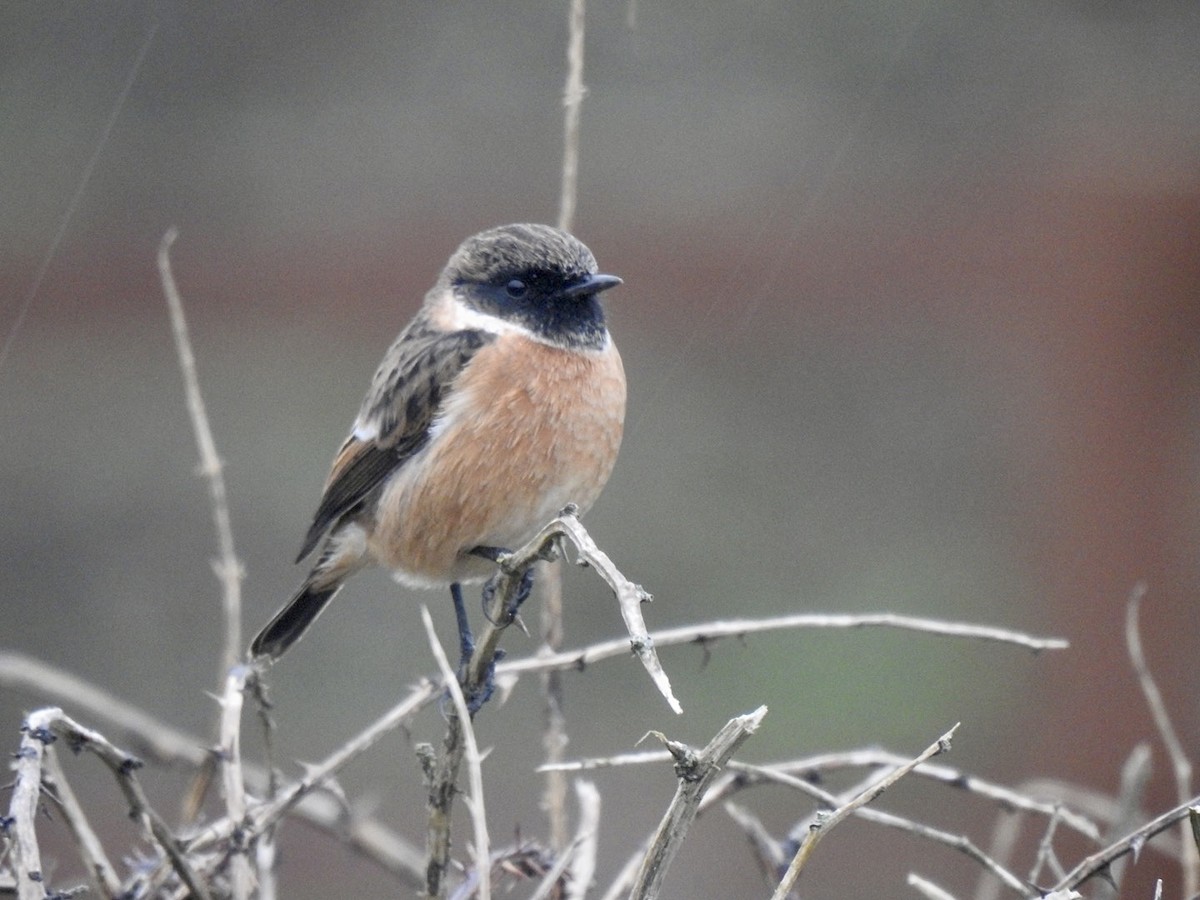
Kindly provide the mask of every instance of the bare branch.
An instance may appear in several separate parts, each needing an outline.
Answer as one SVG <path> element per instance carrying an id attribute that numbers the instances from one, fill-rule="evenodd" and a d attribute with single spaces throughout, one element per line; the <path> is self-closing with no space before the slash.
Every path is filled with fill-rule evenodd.
<path id="1" fill-rule="evenodd" d="M 1171 760 L 1176 786 L 1176 802 L 1185 804 L 1192 795 L 1192 764 L 1185 751 L 1171 720 L 1167 707 L 1147 662 L 1141 642 L 1138 621 L 1140 603 L 1146 592 L 1145 584 L 1137 584 L 1131 593 L 1127 603 L 1125 635 L 1130 660 L 1160 736 Z M 1181 825 L 1182 848 L 1181 855 L 1182 897 L 1193 898 L 1200 890 L 1200 857 L 1190 839 L 1190 826 L 1184 821 Z"/>
<path id="2" fill-rule="evenodd" d="M 730 759 L 726 766 L 727 771 L 709 791 L 701 804 L 701 812 L 739 791 L 764 783 L 783 783 L 796 787 L 817 798 L 821 793 L 806 790 L 811 786 L 804 776 L 812 774 L 824 774 L 837 769 L 858 767 L 901 766 L 909 759 L 883 749 L 861 749 L 820 755 L 771 764 L 753 765 Z M 1032 794 L 993 783 L 949 766 L 926 762 L 914 769 L 913 774 L 993 801 L 1005 808 L 1051 817 L 1057 815 L 1064 824 L 1093 841 L 1100 842 L 1100 830 L 1091 820 L 1053 801 L 1040 800 Z M 555 767 L 566 772 L 662 762 L 671 757 L 666 751 L 642 751 L 608 757 L 565 762 Z"/>
<path id="3" fill-rule="evenodd" d="M 1116 840 L 1136 828 L 1145 821 L 1144 802 L 1152 774 L 1152 751 L 1148 742 L 1139 742 L 1130 753 L 1122 767 L 1119 792 L 1112 800 L 1112 816 L 1108 821 L 1101 846 Z M 1124 859 L 1113 862 L 1106 871 L 1106 877 L 1096 882 L 1094 893 L 1096 900 L 1116 900 L 1120 895 L 1120 887 L 1126 868 Z M 1060 879 L 1067 873 L 1061 868 L 1054 872 L 1054 879 Z M 1182 863 L 1181 853 L 1187 849 L 1181 846 L 1175 858 Z M 1064 791 L 1064 803 L 1068 793 Z M 1030 881 L 1037 880 L 1031 876 Z"/>
<path id="4" fill-rule="evenodd" d="M 134 773 L 143 764 L 137 758 L 115 747 L 101 734 L 78 724 L 64 714 L 61 709 L 49 707 L 34 711 L 26 720 L 26 739 L 22 743 L 22 755 L 32 749 L 37 756 L 39 784 L 41 757 L 34 744 L 46 744 L 61 737 L 73 750 L 87 750 L 93 753 L 111 770 L 131 809 L 131 815 L 141 822 L 147 837 L 165 854 L 176 874 L 198 900 L 209 900 L 209 893 L 180 849 L 179 843 L 166 824 L 150 805 Z"/>
<path id="5" fill-rule="evenodd" d="M 559 895 L 557 890 L 563 877 L 572 861 L 577 848 L 577 844 L 573 842 L 559 853 L 554 863 L 542 878 L 534 892 L 528 896 L 528 900 L 547 900 L 551 897 Z"/>
<path id="6" fill-rule="evenodd" d="M 102 897 L 115 898 L 123 892 L 120 879 L 108 858 L 98 837 L 92 828 L 81 806 L 62 769 L 56 750 L 51 744 L 45 747 L 44 767 L 41 779 L 47 792 L 53 795 L 58 804 L 94 886 Z"/>
<path id="7" fill-rule="evenodd" d="M 948 750 L 952 736 L 959 726 L 956 724 L 911 762 L 894 770 L 869 789 L 821 819 L 812 826 L 796 853 L 787 871 L 773 894 L 773 900 L 783 900 L 793 888 L 804 866 L 821 838 L 831 829 L 857 810 L 875 799 L 923 762 Z"/>
<path id="8" fill-rule="evenodd" d="M 652 843 L 653 835 L 646 838 L 628 858 L 607 890 L 600 900 L 618 900 L 618 898 L 628 898 L 630 888 Z"/>
<path id="9" fill-rule="evenodd" d="M 675 794 L 660 823 L 635 879 L 630 895 L 631 900 L 649 900 L 658 896 L 667 870 L 697 814 L 703 796 L 736 750 L 760 725 L 767 712 L 765 705 L 749 713 L 731 719 L 701 751 L 697 752 L 682 744 L 661 738 L 676 759 L 676 771 L 679 778 Z"/>
<path id="10" fill-rule="evenodd" d="M 694 643 L 704 645 L 729 637 L 740 638 L 754 633 L 801 628 L 824 629 L 848 629 L 883 627 L 954 637 L 983 640 L 1014 645 L 1037 652 L 1067 648 L 1070 643 L 1059 638 L 1041 638 L 1010 630 L 973 624 L 881 613 L 877 614 L 797 614 L 759 619 L 719 620 L 653 632 L 644 637 L 655 647 Z M 550 656 L 534 656 L 504 661 L 496 666 L 496 674 L 520 674 L 545 671 L 551 668 L 582 669 L 596 662 L 626 654 L 630 643 L 623 639 L 612 639 Z M 639 586 L 627 583 L 645 600 L 646 596 Z"/>
<path id="11" fill-rule="evenodd" d="M 998 878 L 1003 884 L 1022 896 L 1034 896 L 1030 888 L 995 859 L 982 851 L 964 836 L 954 834 L 890 813 L 863 806 L 853 809 L 853 814 L 866 821 L 903 831 L 961 852 L 982 866 L 985 870 Z M 880 781 L 875 777 L 867 779 L 868 791 L 853 788 L 839 797 L 829 793 L 807 780 L 771 768 L 751 766 L 731 761 L 727 768 L 736 769 L 737 773 L 754 776 L 790 787 L 818 800 L 826 810 L 836 810 L 876 789 Z M 802 825 L 810 835 L 813 828 L 829 827 L 825 823 L 830 813 L 820 812 Z M 902 760 L 890 767 L 892 774 L 910 765 L 911 761 Z M 701 808 L 711 805 L 713 794 L 711 793 Z M 915 774 L 930 764 L 926 763 L 911 770 Z"/>
<path id="12" fill-rule="evenodd" d="M 955 834 L 889 813 L 865 807 L 854 811 L 856 815 L 867 821 L 904 831 L 962 853 L 982 866 L 988 872 L 999 879 L 1001 883 L 1018 896 L 1030 898 L 1040 896 L 1040 892 L 1025 883 L 996 860 L 981 850 L 967 836 Z"/>
<path id="13" fill-rule="evenodd" d="M 617 754 L 607 757 L 598 757 L 564 761 L 559 763 L 547 763 L 539 766 L 538 771 L 549 771 L 572 772 L 640 765 L 669 761 L 672 757 L 667 750 L 655 750 L 651 751 L 641 751 Z"/>
<path id="14" fill-rule="evenodd" d="M 204 741 L 168 725 L 85 679 L 30 656 L 14 652 L 0 652 L 0 686 L 29 693 L 40 701 L 49 701 L 78 708 L 115 725 L 135 740 L 142 755 L 160 762 L 184 762 L 192 766 L 201 766 L 210 755 Z"/>
<path id="15" fill-rule="evenodd" d="M 9 823 L 6 829 L 12 836 L 12 866 L 19 900 L 44 900 L 47 894 L 35 825 L 40 804 L 43 761 L 47 747 L 56 737 L 42 722 L 44 710 L 30 715 L 24 727 L 15 767 L 16 772 L 9 809 Z"/>
<path id="16" fill-rule="evenodd" d="M 231 666 L 226 679 L 225 690 L 220 702 L 221 709 L 219 754 L 227 817 L 233 823 L 245 823 L 247 807 L 240 746 L 240 723 L 247 678 L 253 674 L 251 669 L 244 665 Z M 246 846 L 235 839 L 231 859 L 231 888 L 233 900 L 249 900 L 255 881 Z M 243 832 L 235 830 L 235 837 Z"/>
<path id="17" fill-rule="evenodd" d="M 598 838 L 601 804 L 600 794 L 592 782 L 577 779 L 575 783 L 579 812 L 579 820 L 574 842 L 576 848 L 575 861 L 572 867 L 572 878 L 567 887 L 566 900 L 584 900 L 595 876 L 596 863 L 598 852 Z"/>
<path id="18" fill-rule="evenodd" d="M 220 673 L 223 682 L 225 673 L 241 658 L 241 587 L 244 571 L 235 551 L 222 462 L 217 452 L 201 391 L 181 298 L 171 268 L 169 252 L 179 233 L 172 226 L 164 235 L 159 246 L 158 265 L 171 321 L 178 359 L 184 382 L 187 405 L 201 462 L 200 472 L 206 477 L 218 544 L 218 558 L 212 565 L 221 584 L 225 625 L 225 642 Z"/>
<path id="19" fill-rule="evenodd" d="M 1053 846 L 1053 841 L 1058 825 L 1061 820 L 1059 814 L 1060 806 L 1048 821 L 1039 843 L 1035 861 L 1027 880 L 1032 883 L 1036 883 L 1041 875 L 1041 870 L 1048 866 L 1057 878 L 1065 874 L 1065 870 L 1059 862 Z"/>
<path id="20" fill-rule="evenodd" d="M 955 900 L 954 896 L 932 882 L 914 873 L 909 873 L 907 880 L 907 884 L 915 889 L 927 900 Z"/>
<path id="21" fill-rule="evenodd" d="M 402 701 L 320 763 L 308 768 L 303 777 L 282 789 L 276 798 L 251 810 L 251 816 L 257 830 L 276 821 L 305 795 L 321 786 L 327 780 L 376 743 L 379 739 L 405 722 L 411 715 L 425 706 L 438 695 L 441 686 L 425 682 L 414 687 Z"/>
<path id="22" fill-rule="evenodd" d="M 423 682 L 412 689 L 407 697 L 365 729 L 319 763 L 308 767 L 302 777 L 283 787 L 276 796 L 266 801 L 250 805 L 247 815 L 248 827 L 257 834 L 276 823 L 299 803 L 315 791 L 342 768 L 375 744 L 379 739 L 402 724 L 439 694 L 441 686 L 431 682 Z M 226 817 L 208 825 L 187 841 L 189 851 L 206 848 L 230 837 L 237 825 Z"/>
<path id="23" fill-rule="evenodd" d="M 205 765 L 213 756 L 203 740 L 174 728 L 75 675 L 31 657 L 15 653 L 0 653 L 0 687 L 27 692 L 42 699 L 73 703 L 91 715 L 109 722 L 121 730 L 143 755 L 156 762 L 197 767 Z M 295 801 L 294 813 L 320 829 L 342 839 L 348 846 L 415 889 L 423 884 L 424 864 L 422 855 L 406 841 L 374 819 L 363 817 L 346 822 L 344 809 L 323 794 L 308 792 Z M 260 793 L 266 790 L 269 775 L 261 769 L 246 766 L 245 777 Z M 410 709 L 409 714 L 423 708 L 437 693 L 430 691 L 423 702 Z M 428 686 L 417 688 L 424 696 Z"/>
<path id="24" fill-rule="evenodd" d="M 477 874 L 477 890 L 480 900 L 491 900 L 490 869 L 490 841 L 487 829 L 483 791 L 482 762 L 464 695 L 434 628 L 428 608 L 422 604 L 421 610 L 422 618 L 433 655 L 452 699 L 456 714 L 448 717 L 448 728 L 461 731 L 460 739 L 464 745 L 471 793 L 465 798 L 474 828 L 474 855 Z"/>
<path id="25" fill-rule="evenodd" d="M 630 640 L 617 642 L 625 653 L 631 646 L 656 685 L 674 711 L 680 713 L 682 709 L 672 692 L 669 680 L 659 661 L 641 613 L 641 604 L 651 598 L 641 587 L 628 580 L 596 545 L 580 522 L 573 507 L 568 507 L 523 547 L 501 557 L 499 561 L 500 572 L 489 622 L 480 636 L 469 669 L 465 691 L 469 694 L 484 685 L 502 633 L 509 623 L 502 620 L 523 573 L 538 560 L 551 556 L 561 538 L 568 538 L 576 547 L 580 560 L 594 568 L 609 585 L 617 598 Z M 519 669 L 505 662 L 494 667 L 497 675 L 520 671 L 546 671 L 553 667 L 534 657 Z M 563 660 L 563 668 L 579 664 L 575 656 L 568 656 L 569 661 Z M 559 661 L 564 655 L 558 654 L 551 658 Z"/>
<path id="26" fill-rule="evenodd" d="M 539 590 L 542 644 L 538 651 L 539 656 L 561 652 L 564 631 L 563 600 L 561 561 L 539 561 L 535 585 Z M 545 763 L 551 765 L 563 761 L 568 741 L 566 720 L 563 710 L 563 674 L 561 670 L 551 670 L 541 674 L 541 690 L 543 701 L 544 723 L 542 742 Z M 543 769 L 545 774 L 541 805 L 547 816 L 549 845 L 557 853 L 563 852 L 567 841 L 567 813 L 566 809 L 567 779 L 564 773 L 550 769 Z"/>
<path id="27" fill-rule="evenodd" d="M 586 90 L 583 83 L 585 6 L 584 0 L 570 0 L 569 34 L 567 55 L 568 71 L 563 99 L 565 109 L 563 150 L 558 227 L 569 232 L 573 226 L 578 192 L 579 145 L 581 110 Z"/>
<path id="28" fill-rule="evenodd" d="M 741 805 L 728 801 L 722 805 L 725 812 L 741 830 L 749 843 L 761 871 L 770 883 L 774 883 L 777 873 L 787 860 L 785 856 L 781 842 L 772 836 L 757 815 Z"/>
<path id="29" fill-rule="evenodd" d="M 1079 863 L 1057 883 L 1055 890 L 1073 889 L 1105 869 L 1115 860 L 1129 853 L 1139 850 L 1147 841 L 1189 816 L 1190 807 L 1200 804 L 1200 797 L 1196 797 L 1187 802 L 1163 813 L 1149 822 L 1098 852 L 1087 857 Z"/>

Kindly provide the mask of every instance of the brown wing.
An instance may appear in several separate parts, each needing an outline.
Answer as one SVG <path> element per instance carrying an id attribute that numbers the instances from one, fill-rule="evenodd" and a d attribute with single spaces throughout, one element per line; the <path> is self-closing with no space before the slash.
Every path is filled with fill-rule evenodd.
<path id="1" fill-rule="evenodd" d="M 483 331 L 469 330 L 447 333 L 432 329 L 420 317 L 395 340 L 375 374 L 355 424 L 355 432 L 346 440 L 334 461 L 322 497 L 297 561 L 311 553 L 323 536 L 343 518 L 356 511 L 377 487 L 425 445 L 429 438 L 429 431 L 457 377 L 475 353 L 495 336 Z"/>

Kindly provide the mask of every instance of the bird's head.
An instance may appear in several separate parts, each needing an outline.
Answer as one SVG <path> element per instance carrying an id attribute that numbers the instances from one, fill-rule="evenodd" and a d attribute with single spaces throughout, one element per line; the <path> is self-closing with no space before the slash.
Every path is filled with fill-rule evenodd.
<path id="1" fill-rule="evenodd" d="M 563 230 L 540 224 L 513 224 L 487 230 L 465 240 L 450 258 L 439 283 L 471 311 L 500 320 L 530 332 L 539 341 L 571 348 L 602 348 L 608 339 L 598 294 L 622 283 L 617 276 L 600 274 L 593 254 L 582 242 Z"/>

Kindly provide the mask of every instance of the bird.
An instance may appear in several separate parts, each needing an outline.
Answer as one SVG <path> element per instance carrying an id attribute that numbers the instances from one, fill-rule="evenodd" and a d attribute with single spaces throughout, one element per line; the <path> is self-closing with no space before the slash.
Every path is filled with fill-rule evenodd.
<path id="1" fill-rule="evenodd" d="M 375 373 L 349 434 L 334 459 L 296 563 L 319 551 L 300 588 L 251 641 L 250 654 L 255 662 L 273 663 L 304 634 L 351 576 L 368 565 L 384 567 L 401 583 L 414 588 L 451 588 L 465 657 L 471 646 L 460 586 L 485 580 L 496 573 L 499 555 L 526 543 L 562 509 L 573 503 L 583 513 L 597 500 L 612 471 L 622 439 L 626 401 L 626 380 L 621 357 L 607 327 L 599 295 L 623 283 L 619 277 L 600 273 L 592 252 L 569 232 L 543 224 L 509 224 L 468 237 L 450 257 L 414 318 L 392 343 Z"/>

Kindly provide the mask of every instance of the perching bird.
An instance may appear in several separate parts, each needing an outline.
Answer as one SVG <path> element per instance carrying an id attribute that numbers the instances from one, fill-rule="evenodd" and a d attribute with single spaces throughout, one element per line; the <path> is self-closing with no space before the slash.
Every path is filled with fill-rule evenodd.
<path id="1" fill-rule="evenodd" d="M 297 563 L 321 546 L 317 560 L 300 589 L 251 642 L 253 657 L 274 660 L 303 635 L 351 574 L 371 563 L 390 569 L 399 582 L 418 587 L 451 586 L 462 630 L 466 628 L 459 584 L 480 581 L 496 572 L 496 553 L 521 546 L 570 502 L 584 511 L 597 499 L 613 468 L 622 434 L 627 388 L 621 359 L 607 329 L 598 294 L 622 283 L 616 276 L 599 274 L 591 251 L 569 233 L 546 225 L 513 223 L 468 237 L 450 258 L 415 318 L 391 345 L 374 376 L 350 434 L 336 456 Z"/>

